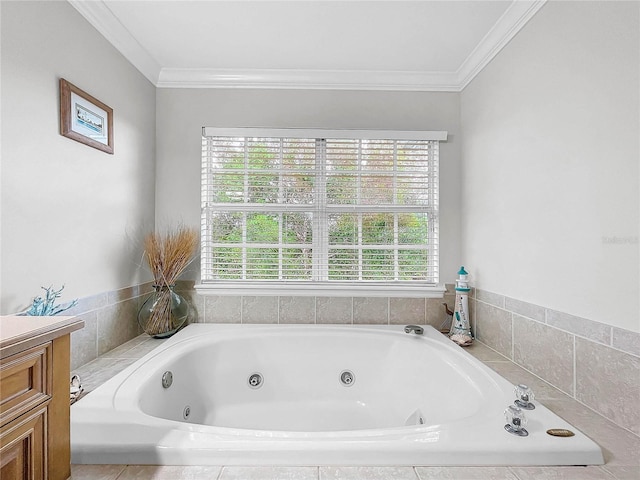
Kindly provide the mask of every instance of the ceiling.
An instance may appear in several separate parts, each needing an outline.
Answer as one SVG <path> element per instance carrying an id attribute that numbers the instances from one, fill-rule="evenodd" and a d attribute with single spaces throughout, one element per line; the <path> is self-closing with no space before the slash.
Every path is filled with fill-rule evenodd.
<path id="1" fill-rule="evenodd" d="M 312 88 L 386 90 L 461 91 L 542 6 L 546 0 L 471 0 L 414 1 L 310 0 L 207 0 L 68 0 L 77 10 L 156 86 L 195 88 L 235 87 L 256 88 Z"/>

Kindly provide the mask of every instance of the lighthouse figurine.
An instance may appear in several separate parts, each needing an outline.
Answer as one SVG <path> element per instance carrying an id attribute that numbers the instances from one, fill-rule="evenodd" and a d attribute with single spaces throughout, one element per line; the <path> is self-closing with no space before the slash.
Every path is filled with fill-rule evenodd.
<path id="1" fill-rule="evenodd" d="M 472 344 L 473 340 L 471 332 L 468 305 L 468 294 L 470 290 L 468 283 L 468 274 L 462 265 L 458 273 L 459 277 L 456 281 L 455 289 L 456 293 L 454 311 L 451 328 L 449 333 L 450 339 L 460 346 L 468 346 Z"/>

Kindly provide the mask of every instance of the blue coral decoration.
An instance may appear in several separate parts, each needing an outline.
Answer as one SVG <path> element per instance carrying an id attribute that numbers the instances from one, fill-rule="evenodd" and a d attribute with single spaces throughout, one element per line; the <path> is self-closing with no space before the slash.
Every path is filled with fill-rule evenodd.
<path id="1" fill-rule="evenodd" d="M 32 305 L 23 313 L 28 316 L 53 316 L 63 312 L 78 304 L 78 300 L 76 299 L 64 305 L 55 305 L 56 299 L 61 298 L 61 293 L 64 288 L 64 284 L 59 290 L 54 290 L 53 286 L 47 287 L 41 287 L 46 293 L 44 298 L 39 296 L 34 299 Z"/>

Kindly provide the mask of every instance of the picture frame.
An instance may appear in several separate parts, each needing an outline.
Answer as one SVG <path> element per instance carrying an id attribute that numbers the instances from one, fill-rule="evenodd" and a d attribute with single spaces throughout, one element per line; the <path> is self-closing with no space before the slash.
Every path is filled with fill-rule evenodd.
<path id="1" fill-rule="evenodd" d="M 89 94 L 64 79 L 60 78 L 59 84 L 60 88 L 60 131 L 61 135 L 110 154 L 114 153 L 113 134 L 113 109 Z"/>

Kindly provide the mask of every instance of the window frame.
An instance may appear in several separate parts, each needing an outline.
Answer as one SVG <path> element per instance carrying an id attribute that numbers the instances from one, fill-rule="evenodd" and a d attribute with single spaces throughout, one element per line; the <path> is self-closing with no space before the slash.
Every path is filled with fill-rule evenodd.
<path id="1" fill-rule="evenodd" d="M 446 289 L 442 283 L 411 281 L 380 281 L 356 280 L 352 281 L 284 280 L 204 280 L 201 272 L 199 283 L 195 287 L 199 294 L 224 295 L 240 295 L 337 296 L 431 297 L 440 298 Z M 422 140 L 444 142 L 447 138 L 447 131 L 403 131 L 369 130 L 301 129 L 232 128 L 202 127 L 203 142 L 206 137 L 250 137 L 324 139 L 401 140 Z M 202 190 L 201 213 L 201 237 L 206 236 L 209 232 L 207 216 L 210 210 L 205 199 L 205 167 L 206 157 L 203 152 L 201 186 Z M 435 229 L 439 221 L 437 202 L 435 212 Z M 436 262 L 439 254 L 436 243 Z"/>

